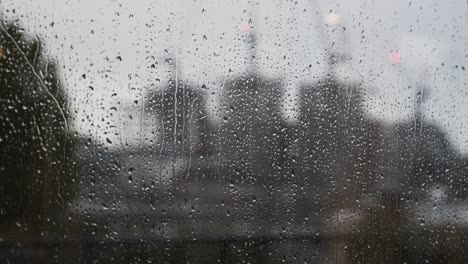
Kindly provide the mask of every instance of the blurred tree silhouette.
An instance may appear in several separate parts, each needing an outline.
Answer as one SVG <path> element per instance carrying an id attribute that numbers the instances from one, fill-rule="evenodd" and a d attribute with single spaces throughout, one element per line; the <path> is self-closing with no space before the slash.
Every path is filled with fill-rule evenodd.
<path id="1" fill-rule="evenodd" d="M 45 55 L 43 44 L 38 37 L 28 37 L 18 22 L 9 22 L 1 21 L 0 28 L 0 106 L 2 110 L 0 117 L 0 194 L 2 198 L 0 202 L 0 229 L 2 233 L 37 233 L 53 217 L 49 217 L 59 212 L 69 198 L 70 192 L 65 181 L 66 171 L 70 172 L 71 167 L 66 166 L 70 145 L 66 145 L 68 126 L 65 94 L 60 84 L 57 65 Z"/>

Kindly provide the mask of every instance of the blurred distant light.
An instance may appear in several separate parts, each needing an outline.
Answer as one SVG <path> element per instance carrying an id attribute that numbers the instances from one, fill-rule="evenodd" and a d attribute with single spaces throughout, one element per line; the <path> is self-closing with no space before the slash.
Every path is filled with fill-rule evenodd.
<path id="1" fill-rule="evenodd" d="M 280 68 L 280 69 L 276 71 L 281 77 L 287 77 L 289 74 L 289 70 L 286 68 Z"/>
<path id="2" fill-rule="evenodd" d="M 244 33 L 247 33 L 251 31 L 251 27 L 249 22 L 244 20 L 240 23 L 239 30 Z"/>
<path id="3" fill-rule="evenodd" d="M 159 34 L 159 39 L 162 40 L 168 40 L 170 36 L 170 31 L 164 31 L 160 33 Z"/>
<path id="4" fill-rule="evenodd" d="M 401 57 L 399 52 L 397 51 L 392 50 L 389 57 L 390 58 L 390 62 L 393 64 L 398 64 L 400 63 L 400 59 Z"/>
<path id="5" fill-rule="evenodd" d="M 417 70 L 417 74 L 419 78 L 422 78 L 428 74 L 430 69 L 430 64 L 426 63 L 422 63 L 418 65 L 416 69 Z"/>
<path id="6" fill-rule="evenodd" d="M 329 13 L 324 19 L 326 24 L 331 25 L 337 25 L 341 24 L 342 20 L 341 16 L 339 14 L 333 13 Z"/>

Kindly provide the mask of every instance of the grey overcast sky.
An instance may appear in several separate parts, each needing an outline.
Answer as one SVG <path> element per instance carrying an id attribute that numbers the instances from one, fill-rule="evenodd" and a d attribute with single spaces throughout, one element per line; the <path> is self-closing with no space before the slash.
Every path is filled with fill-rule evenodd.
<path id="1" fill-rule="evenodd" d="M 314 81 L 323 76 L 325 71 L 325 45 L 331 39 L 341 43 L 351 59 L 336 68 L 337 74 L 343 80 L 362 83 L 366 87 L 365 104 L 369 116 L 383 120 L 390 124 L 398 121 L 410 119 L 414 116 L 414 96 L 417 84 L 424 83 L 430 95 L 424 109 L 425 118 L 446 130 L 454 146 L 464 154 L 468 154 L 468 89 L 467 85 L 468 51 L 468 3 L 460 0 L 418 0 L 368 1 L 358 0 L 336 1 L 328 0 L 306 1 L 235 1 L 205 0 L 189 1 L 178 0 L 159 1 L 149 0 L 127 1 L 92 0 L 71 1 L 57 0 L 3 0 L 0 7 L 2 15 L 9 19 L 19 19 L 30 35 L 37 34 L 44 40 L 50 55 L 58 60 L 61 66 L 64 83 L 76 113 L 74 127 L 79 133 L 105 142 L 106 137 L 112 138 L 121 131 L 125 131 L 125 142 L 131 145 L 136 143 L 138 120 L 127 115 L 139 115 L 142 99 L 151 87 L 161 87 L 169 77 L 169 68 L 164 66 L 163 59 L 171 55 L 177 59 L 178 77 L 196 86 L 206 85 L 213 93 L 209 104 L 212 120 L 216 121 L 217 95 L 224 81 L 247 70 L 245 34 L 252 29 L 258 36 L 258 66 L 261 73 L 267 76 L 282 76 L 285 84 L 283 100 L 288 102 L 283 110 L 285 118 L 293 123 L 298 114 L 293 109 L 298 101 L 297 87 L 300 83 Z M 118 107 L 117 113 L 110 110 L 111 106 Z M 246 20 L 253 22 L 246 27 Z"/>

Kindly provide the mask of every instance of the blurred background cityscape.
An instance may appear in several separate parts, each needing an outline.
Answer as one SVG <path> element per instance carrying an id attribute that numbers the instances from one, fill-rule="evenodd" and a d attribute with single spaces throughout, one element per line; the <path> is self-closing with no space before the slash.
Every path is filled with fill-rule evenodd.
<path id="1" fill-rule="evenodd" d="M 243 1 L 225 4 L 215 1 L 128 2 L 118 1 L 23 1 L 2 1 L 0 8 L 0 196 L 0 259 L 7 263 L 463 263 L 468 255 L 468 137 L 467 92 L 468 2 L 400 1 L 389 3 L 346 1 Z"/>

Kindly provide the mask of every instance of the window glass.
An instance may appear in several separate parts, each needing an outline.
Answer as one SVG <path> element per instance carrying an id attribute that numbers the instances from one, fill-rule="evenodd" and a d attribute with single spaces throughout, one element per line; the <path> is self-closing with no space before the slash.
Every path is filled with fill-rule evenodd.
<path id="1" fill-rule="evenodd" d="M 111 1 L 5 0 L 0 5 L 0 258 L 8 263 L 464 263 L 468 253 L 467 179 L 468 175 L 468 63 L 468 3 L 460 1 L 356 1 L 319 0 L 315 1 L 179 1 Z"/>

